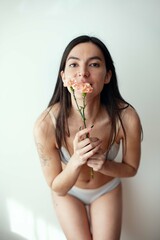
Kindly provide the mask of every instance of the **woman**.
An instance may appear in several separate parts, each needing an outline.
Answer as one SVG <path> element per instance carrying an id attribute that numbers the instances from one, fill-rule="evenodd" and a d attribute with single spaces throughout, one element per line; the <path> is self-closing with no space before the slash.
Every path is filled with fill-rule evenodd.
<path id="1" fill-rule="evenodd" d="M 139 166 L 141 147 L 141 124 L 137 113 L 134 108 L 123 99 L 119 91 L 117 81 L 116 74 L 113 62 L 109 52 L 104 44 L 98 39 L 94 37 L 85 36 L 81 36 L 72 40 L 66 48 L 62 57 L 55 90 L 51 99 L 48 107 L 41 115 L 35 123 L 34 134 L 38 152 L 41 160 L 43 172 L 46 180 L 52 191 L 54 205 L 60 223 L 65 235 L 68 240 L 116 240 L 120 239 L 122 211 L 122 188 L 120 178 L 131 177 L 136 174 Z M 88 83 L 94 91 L 86 95 L 85 117 L 87 127 L 83 128 L 83 123 L 77 108 L 75 100 L 70 87 L 66 83 L 69 79 L 73 79 L 80 83 Z M 119 149 L 120 143 L 122 143 L 122 161 L 118 162 L 114 161 Z M 82 94 L 75 90 L 75 96 L 80 107 L 82 104 Z"/>

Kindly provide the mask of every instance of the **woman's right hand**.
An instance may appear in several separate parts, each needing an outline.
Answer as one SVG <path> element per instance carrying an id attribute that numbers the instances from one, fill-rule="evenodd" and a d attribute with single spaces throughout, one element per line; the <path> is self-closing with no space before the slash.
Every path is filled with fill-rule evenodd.
<path id="1" fill-rule="evenodd" d="M 97 138 L 87 138 L 86 135 L 89 135 L 91 130 L 91 128 L 86 128 L 81 130 L 80 130 L 76 135 L 73 142 L 74 149 L 74 153 L 72 156 L 73 159 L 74 157 L 74 163 L 76 160 L 77 165 L 80 166 L 84 165 L 90 157 L 92 157 L 99 149 L 101 145 L 101 140 Z"/>

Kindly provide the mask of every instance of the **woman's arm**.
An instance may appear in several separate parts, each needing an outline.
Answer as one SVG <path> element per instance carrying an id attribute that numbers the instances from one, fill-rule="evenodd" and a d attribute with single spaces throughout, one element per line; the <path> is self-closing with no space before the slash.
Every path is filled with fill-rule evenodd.
<path id="1" fill-rule="evenodd" d="M 37 148 L 38 153 L 41 163 L 42 170 L 46 181 L 50 188 L 54 191 L 60 195 L 65 195 L 72 186 L 73 186 L 77 179 L 79 174 L 80 168 L 77 167 L 69 163 L 65 169 L 66 170 L 62 170 L 61 160 L 60 157 L 59 152 L 56 145 L 55 130 L 55 128 L 53 124 L 50 116 L 48 113 L 44 112 L 38 119 L 35 124 L 34 129 L 34 137 Z"/>
<path id="2" fill-rule="evenodd" d="M 101 142 L 97 138 L 97 142 L 91 143 L 89 139 L 83 139 L 83 136 L 90 132 L 91 129 L 84 129 L 78 132 L 75 137 L 74 142 L 74 152 L 68 163 L 63 171 L 62 168 L 61 161 L 60 157 L 56 142 L 55 132 L 55 128 L 50 117 L 50 115 L 45 112 L 38 119 L 35 124 L 34 129 L 34 136 L 37 148 L 41 163 L 43 173 L 47 183 L 51 189 L 59 195 L 66 195 L 69 190 L 76 182 L 80 173 L 81 168 L 86 162 L 88 158 L 95 154 L 95 153 L 100 147 Z"/>
<path id="3" fill-rule="evenodd" d="M 114 177 L 130 177 L 134 176 L 137 172 L 139 166 L 141 153 L 141 124 L 138 115 L 134 109 L 130 108 L 128 108 L 125 112 L 122 118 L 123 123 L 126 133 L 126 139 L 125 141 L 124 133 L 122 127 L 120 127 L 119 136 L 118 138 L 122 140 L 123 146 L 123 155 L 122 162 L 117 162 L 113 161 L 105 160 L 105 156 L 101 153 L 101 158 L 99 153 L 99 158 L 97 161 L 97 165 L 94 160 L 88 161 L 88 165 L 94 169 L 96 171 L 98 171 L 105 175 L 111 176 Z"/>

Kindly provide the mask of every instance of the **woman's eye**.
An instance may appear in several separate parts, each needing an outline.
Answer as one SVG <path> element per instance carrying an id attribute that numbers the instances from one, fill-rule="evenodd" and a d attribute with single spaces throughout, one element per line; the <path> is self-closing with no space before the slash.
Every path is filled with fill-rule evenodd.
<path id="1" fill-rule="evenodd" d="M 93 67 L 99 67 L 101 65 L 98 63 L 91 63 L 90 66 Z"/>
<path id="2" fill-rule="evenodd" d="M 70 66 L 68 67 L 72 67 L 73 68 L 77 66 L 77 63 L 72 63 L 68 65 Z"/>

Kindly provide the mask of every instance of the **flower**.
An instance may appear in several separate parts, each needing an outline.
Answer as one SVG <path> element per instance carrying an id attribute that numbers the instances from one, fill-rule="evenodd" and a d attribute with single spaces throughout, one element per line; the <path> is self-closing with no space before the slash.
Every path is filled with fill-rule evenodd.
<path id="1" fill-rule="evenodd" d="M 74 79 L 67 79 L 69 80 L 64 80 L 64 87 L 75 87 L 77 85 L 77 81 Z"/>
<path id="2" fill-rule="evenodd" d="M 82 93 L 90 93 L 94 90 L 93 89 L 89 83 L 82 83 L 82 82 L 78 84 L 74 83 L 73 86 L 74 90 L 77 90 L 81 92 Z"/>
<path id="3" fill-rule="evenodd" d="M 80 82 L 73 78 L 73 79 L 70 78 L 64 81 L 64 87 L 69 87 L 71 91 L 73 94 L 74 99 L 78 110 L 80 114 L 85 128 L 86 128 L 86 120 L 85 115 L 86 99 L 86 94 L 88 93 L 92 93 L 93 89 L 91 85 L 89 83 L 85 83 L 81 81 Z M 82 95 L 83 102 L 83 106 L 79 106 L 79 105 L 76 98 L 75 93 L 75 91 L 80 92 Z"/>
<path id="4" fill-rule="evenodd" d="M 93 89 L 91 85 L 89 83 L 85 83 L 81 81 L 76 81 L 78 80 L 70 78 L 64 81 L 64 87 L 69 87 L 73 95 L 76 105 L 81 117 L 85 128 L 86 128 L 86 120 L 85 113 L 86 101 L 86 97 L 87 93 L 92 93 Z M 75 91 L 80 92 L 82 95 L 83 102 L 83 106 L 79 106 L 79 105 L 76 98 Z M 95 177 L 94 176 L 94 173 L 92 167 L 90 173 L 91 178 Z M 87 134 L 86 137 L 89 137 L 89 134 Z"/>

